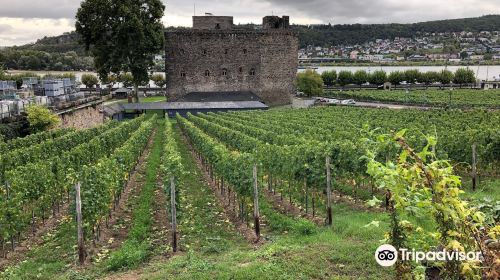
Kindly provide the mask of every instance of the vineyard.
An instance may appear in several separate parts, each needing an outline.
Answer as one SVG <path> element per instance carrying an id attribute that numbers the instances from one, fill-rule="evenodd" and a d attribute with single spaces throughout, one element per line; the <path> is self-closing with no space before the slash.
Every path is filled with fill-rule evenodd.
<path id="1" fill-rule="evenodd" d="M 394 90 L 388 91 L 366 90 L 340 91 L 330 91 L 325 93 L 327 96 L 344 99 L 354 99 L 357 101 L 362 101 L 388 103 L 406 104 L 436 107 L 471 108 L 500 108 L 500 91 L 496 90 L 483 91 L 479 90 L 461 89 L 457 89 L 452 90 L 448 89 L 442 90 L 433 90 L 429 89 L 425 90 Z"/>
<path id="2" fill-rule="evenodd" d="M 498 243 L 500 212 L 499 192 L 500 184 L 500 113 L 480 110 L 470 111 L 436 110 L 428 111 L 328 107 L 315 109 L 189 115 L 172 119 L 159 115 L 147 115 L 125 122 L 108 122 L 98 127 L 81 130 L 64 129 L 41 133 L 0 144 L 0 212 L 0 279 L 166 279 L 403 279 L 405 275 L 426 275 L 436 270 L 444 275 L 458 275 L 467 279 L 476 279 L 481 273 L 493 279 L 498 275 Z M 442 247 L 458 250 L 481 250 L 485 259 L 483 265 L 473 262 L 426 264 L 400 262 L 393 268 L 381 268 L 372 256 L 384 237 L 390 244 L 426 249 Z"/>

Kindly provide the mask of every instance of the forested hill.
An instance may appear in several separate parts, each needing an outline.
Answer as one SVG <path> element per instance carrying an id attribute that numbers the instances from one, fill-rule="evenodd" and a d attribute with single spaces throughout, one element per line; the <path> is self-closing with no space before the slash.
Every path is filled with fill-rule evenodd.
<path id="1" fill-rule="evenodd" d="M 27 50 L 42 51 L 50 53 L 63 53 L 73 51 L 80 55 L 84 55 L 84 45 L 80 41 L 80 36 L 74 31 L 68 32 L 58 36 L 46 37 L 39 39 L 34 43 L 16 47 L 16 49 L 21 50 Z"/>
<path id="2" fill-rule="evenodd" d="M 376 39 L 394 39 L 394 37 L 411 37 L 415 36 L 419 33 L 430 32 L 442 33 L 468 31 L 472 32 L 489 31 L 500 31 L 500 15 L 488 15 L 482 17 L 433 21 L 409 24 L 354 24 L 332 25 L 320 25 L 304 26 L 298 25 L 294 26 L 299 32 L 300 43 L 302 47 L 309 45 L 322 46 L 328 46 L 344 44 L 357 44 L 375 40 Z"/>

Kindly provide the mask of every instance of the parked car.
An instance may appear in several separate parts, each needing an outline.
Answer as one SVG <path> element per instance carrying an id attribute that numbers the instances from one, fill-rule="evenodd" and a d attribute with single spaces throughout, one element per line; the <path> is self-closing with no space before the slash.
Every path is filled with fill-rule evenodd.
<path id="1" fill-rule="evenodd" d="M 341 103 L 343 105 L 353 105 L 357 103 L 353 100 L 351 99 L 350 99 L 346 100 L 342 100 Z"/>

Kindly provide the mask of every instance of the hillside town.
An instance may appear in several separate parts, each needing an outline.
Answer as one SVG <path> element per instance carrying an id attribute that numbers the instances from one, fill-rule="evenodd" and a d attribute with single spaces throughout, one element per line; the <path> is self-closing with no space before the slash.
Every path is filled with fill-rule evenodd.
<path id="1" fill-rule="evenodd" d="M 464 32 L 434 33 L 418 33 L 418 35 L 412 38 L 395 37 L 394 40 L 388 39 L 379 39 L 362 44 L 348 45 L 340 45 L 327 47 L 317 46 L 309 46 L 299 50 L 299 60 L 304 61 L 317 59 L 332 60 L 370 62 L 397 62 L 410 61 L 414 62 L 423 61 L 428 61 L 458 63 L 465 61 L 475 62 L 494 61 L 500 60 L 500 31 L 484 31 L 476 33 L 463 31 Z"/>

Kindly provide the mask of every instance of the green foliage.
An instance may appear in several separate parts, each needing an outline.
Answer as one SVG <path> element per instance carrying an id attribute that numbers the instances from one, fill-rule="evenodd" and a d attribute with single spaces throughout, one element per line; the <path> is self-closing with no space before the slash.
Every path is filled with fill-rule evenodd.
<path id="1" fill-rule="evenodd" d="M 391 72 L 388 77 L 388 80 L 391 84 L 398 85 L 405 80 L 405 76 L 403 72 L 399 71 L 393 71 L 395 72 Z"/>
<path id="2" fill-rule="evenodd" d="M 367 72 L 364 70 L 357 70 L 353 75 L 353 80 L 355 84 L 360 85 L 364 84 L 369 81 L 369 76 Z"/>
<path id="3" fill-rule="evenodd" d="M 164 75 L 162 74 L 155 74 L 151 76 L 151 80 L 154 82 L 157 87 L 163 88 L 166 84 L 166 80 Z"/>
<path id="4" fill-rule="evenodd" d="M 328 86 L 332 86 L 336 84 L 337 78 L 337 72 L 334 70 L 330 71 L 326 71 L 321 74 L 321 76 L 325 85 Z"/>
<path id="5" fill-rule="evenodd" d="M 124 268 L 130 268 L 135 267 L 144 261 L 150 256 L 152 249 L 152 245 L 149 239 L 153 222 L 151 207 L 152 207 L 155 193 L 157 170 L 161 163 L 162 147 L 164 139 L 163 130 L 163 124 L 155 136 L 152 149 L 147 160 L 146 173 L 146 180 L 141 195 L 138 200 L 137 204 L 133 211 L 133 216 L 132 225 L 128 234 L 127 239 L 119 250 L 112 253 L 110 257 L 106 262 L 107 270 L 114 271 Z M 148 136 L 147 132 L 145 137 L 142 139 L 147 142 Z M 140 148 L 144 148 L 144 142 L 141 142 Z M 148 129 L 151 130 L 151 124 Z M 129 149 L 133 147 L 129 146 Z"/>
<path id="6" fill-rule="evenodd" d="M 461 68 L 457 69 L 454 75 L 453 82 L 456 84 L 471 84 L 476 82 L 476 79 L 474 71 L 468 68 Z"/>
<path id="7" fill-rule="evenodd" d="M 369 81 L 371 84 L 380 85 L 384 84 L 387 80 L 387 75 L 385 71 L 381 70 L 377 70 L 372 73 L 369 78 Z"/>
<path id="8" fill-rule="evenodd" d="M 161 20 L 165 8 L 160 0 L 149 0 L 135 1 L 129 0 L 117 3 L 110 0 L 84 0 L 76 15 L 76 30 L 82 37 L 87 49 L 91 49 L 98 75 L 104 81 L 110 73 L 130 72 L 132 74 L 134 87 L 149 81 L 148 69 L 154 65 L 153 56 L 163 50 L 164 36 Z M 138 94 L 136 90 L 136 98 L 138 103 Z"/>
<path id="9" fill-rule="evenodd" d="M 48 109 L 45 107 L 37 105 L 30 105 L 26 110 L 27 115 L 27 119 L 30 125 L 30 130 L 35 133 L 48 130 L 53 128 L 60 124 L 60 120 L 58 116 L 54 114 Z"/>
<path id="10" fill-rule="evenodd" d="M 338 75 L 338 81 L 339 85 L 343 86 L 351 84 L 354 82 L 353 74 L 349 71 L 340 71 Z"/>
<path id="11" fill-rule="evenodd" d="M 320 75 L 316 72 L 312 70 L 306 70 L 305 72 L 297 74 L 297 86 L 298 90 L 303 92 L 308 96 L 317 95 L 321 95 L 323 92 L 323 81 L 321 75 Z"/>
<path id="12" fill-rule="evenodd" d="M 97 85 L 99 84 L 99 80 L 95 75 L 91 74 L 83 74 L 81 78 L 81 82 L 88 88 L 92 88 Z"/>
<path id="13" fill-rule="evenodd" d="M 409 69 L 411 70 L 406 70 L 404 73 L 405 81 L 409 83 L 414 83 L 421 80 L 421 74 L 418 70 L 414 69 Z"/>
<path id="14" fill-rule="evenodd" d="M 349 91 L 327 91 L 325 95 L 339 98 L 354 99 L 360 101 L 372 101 L 396 103 L 405 103 L 416 104 L 425 106 L 440 107 L 444 107 L 451 106 L 461 108 L 500 108 L 500 91 L 479 91 L 475 89 L 457 89 L 451 90 L 427 89 L 411 90 L 407 91 L 403 89 L 394 89 L 390 91 L 365 90 Z M 452 103 L 450 105 L 450 95 Z"/>
<path id="15" fill-rule="evenodd" d="M 360 44 L 378 39 L 393 39 L 397 37 L 413 38 L 419 32 L 423 33 L 425 32 L 436 33 L 469 31 L 478 32 L 486 30 L 491 31 L 497 30 L 500 23 L 500 15 L 488 15 L 483 17 L 446 20 L 424 22 L 409 24 L 355 24 L 319 25 L 303 26 L 299 25 L 293 27 L 298 31 L 299 35 L 300 46 L 303 48 L 311 45 L 328 47 L 333 45 L 350 44 Z"/>
<path id="16" fill-rule="evenodd" d="M 64 43 L 58 42 L 50 46 L 29 45 L 22 47 L 11 47 L 0 50 L 0 64 L 3 64 L 6 68 L 20 70 L 43 71 L 84 71 L 93 70 L 93 59 L 82 54 L 78 54 L 74 51 L 68 51 L 70 50 L 79 48 L 80 44 L 75 40 L 74 45 L 70 45 L 65 50 Z M 59 48 L 63 49 L 60 51 L 55 51 Z"/>
<path id="17" fill-rule="evenodd" d="M 402 130 L 391 137 L 384 135 L 370 135 L 371 139 L 364 139 L 364 145 L 367 149 L 368 164 L 367 171 L 376 181 L 378 187 L 391 193 L 389 207 L 392 220 L 392 229 L 388 234 L 390 243 L 397 248 L 413 248 L 420 251 L 439 250 L 445 248 L 450 251 L 469 252 L 475 252 L 484 250 L 481 244 L 481 228 L 486 226 L 483 214 L 459 197 L 462 193 L 460 177 L 456 176 L 452 165 L 448 161 L 437 159 L 434 152 L 437 142 L 435 137 L 427 137 L 425 146 L 419 153 L 411 148 L 404 137 L 406 131 Z M 441 275 L 451 279 L 463 277 L 471 279 L 480 277 L 483 272 L 477 262 L 471 261 L 445 261 L 434 264 L 443 269 Z M 397 275 L 403 279 L 412 279 L 418 271 L 417 264 L 406 261 L 399 261 L 396 265 Z M 379 145 L 385 148 L 388 145 L 395 145 L 401 149 L 396 159 L 392 161 L 388 160 L 384 163 L 377 160 Z M 417 222 L 411 222 L 405 219 L 409 213 L 422 221 L 433 220 L 433 227 Z"/>
<path id="18" fill-rule="evenodd" d="M 441 82 L 443 84 L 448 84 L 452 82 L 454 77 L 454 75 L 451 71 L 447 70 L 442 70 L 439 75 L 439 82 Z"/>
<path id="19" fill-rule="evenodd" d="M 128 73 L 122 73 L 118 75 L 117 80 L 118 82 L 122 83 L 124 87 L 130 87 L 134 85 L 133 78 L 132 74 Z"/>

